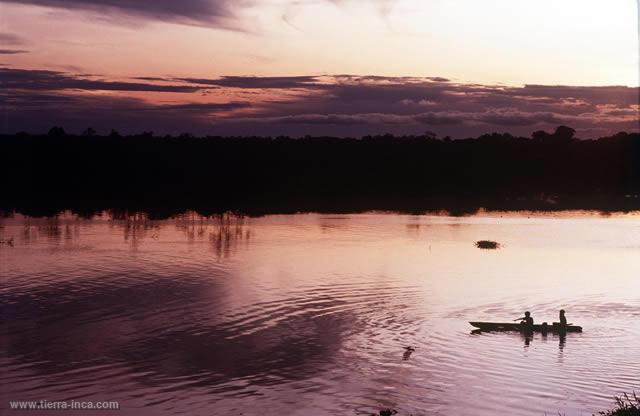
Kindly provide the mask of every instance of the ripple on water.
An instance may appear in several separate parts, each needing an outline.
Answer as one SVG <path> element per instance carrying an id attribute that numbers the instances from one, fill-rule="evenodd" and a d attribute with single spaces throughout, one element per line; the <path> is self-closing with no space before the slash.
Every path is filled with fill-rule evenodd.
<path id="1" fill-rule="evenodd" d="M 571 278 L 553 280 L 554 296 L 539 290 L 522 289 L 510 267 L 520 264 L 523 253 L 531 257 L 531 268 L 549 258 L 538 242 L 532 250 L 527 249 L 526 230 L 506 228 L 497 220 L 476 230 L 473 219 L 439 221 L 411 219 L 426 225 L 407 232 L 405 217 L 359 216 L 354 226 L 349 226 L 350 216 L 278 219 L 276 225 L 252 219 L 251 241 L 243 251 L 217 251 L 207 235 L 188 225 L 154 227 L 159 238 L 139 238 L 135 244 L 121 238 L 123 228 L 86 224 L 75 243 L 66 247 L 53 237 L 29 242 L 21 240 L 13 253 L 24 261 L 10 260 L 9 274 L 0 281 L 0 317 L 11 317 L 0 328 L 1 363 L 5 388 L 1 396 L 27 399 L 96 398 L 118 399 L 135 414 L 211 414 L 212 410 L 232 414 L 371 414 L 386 406 L 410 414 L 500 414 L 539 415 L 561 411 L 569 415 L 603 410 L 611 403 L 611 394 L 640 389 L 640 324 L 640 299 L 629 291 L 608 292 L 605 285 L 575 294 Z M 561 306 L 586 330 L 581 334 L 526 338 L 518 334 L 471 334 L 467 320 L 507 319 L 522 312 L 523 305 L 535 305 L 535 319 L 552 321 Z M 478 233 L 504 235 L 505 249 L 491 256 L 480 256 L 469 242 L 484 237 Z M 585 268 L 611 264 L 607 245 L 598 239 L 599 252 L 586 247 Z M 619 262 L 619 273 L 631 275 L 635 262 Z M 478 291 L 478 287 L 492 283 L 509 289 Z M 578 242 L 564 242 L 574 250 L 580 250 Z M 405 346 L 414 346 L 416 350 L 406 357 Z M 350 262 L 327 261 L 338 256 Z M 567 223 L 559 234 L 567 238 Z M 554 227 L 553 219 L 539 226 Z"/>

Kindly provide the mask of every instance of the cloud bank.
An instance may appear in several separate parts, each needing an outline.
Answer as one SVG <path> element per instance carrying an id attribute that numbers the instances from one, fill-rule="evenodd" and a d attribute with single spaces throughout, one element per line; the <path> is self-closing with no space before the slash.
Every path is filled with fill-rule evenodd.
<path id="1" fill-rule="evenodd" d="M 309 75 L 276 77 L 230 76 L 212 78 L 138 77 L 122 80 L 52 71 L 0 67 L 0 79 L 8 92 L 2 99 L 6 114 L 3 129 L 7 134 L 22 130 L 41 132 L 53 125 L 62 125 L 70 131 L 80 131 L 89 126 L 103 130 L 115 128 L 125 132 L 154 131 L 158 133 L 190 132 L 200 134 L 243 135 L 317 135 L 358 136 L 370 134 L 421 134 L 427 130 L 457 138 L 497 131 L 529 136 L 533 130 L 552 129 L 561 123 L 576 128 L 581 137 L 589 138 L 612 134 L 619 131 L 639 131 L 638 88 L 619 86 L 561 86 L 535 85 L 513 86 L 458 83 L 442 77 L 399 77 L 340 75 Z"/>

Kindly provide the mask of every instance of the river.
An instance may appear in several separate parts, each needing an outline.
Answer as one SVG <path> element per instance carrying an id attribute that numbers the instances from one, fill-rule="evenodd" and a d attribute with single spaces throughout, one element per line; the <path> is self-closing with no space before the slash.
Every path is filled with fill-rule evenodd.
<path id="1" fill-rule="evenodd" d="M 384 408 L 398 409 L 399 415 L 589 415 L 612 407 L 614 395 L 640 390 L 640 214 L 602 215 L 592 212 L 539 213 L 481 212 L 473 216 L 411 215 L 388 213 L 275 215 L 253 218 L 228 215 L 206 218 L 191 214 L 166 220 L 151 220 L 142 215 L 81 218 L 68 213 L 54 218 L 7 217 L 0 220 L 0 314 L 0 364 L 2 368 L 2 410 L 15 400 L 118 400 L 121 414 L 152 415 L 369 415 Z M 529 310 L 536 322 L 557 320 L 559 308 L 566 309 L 568 320 L 585 328 L 582 333 L 525 337 L 518 333 L 472 333 L 468 320 L 511 321 Z M 501 245 L 495 250 L 478 249 L 476 240 L 495 240 Z"/>

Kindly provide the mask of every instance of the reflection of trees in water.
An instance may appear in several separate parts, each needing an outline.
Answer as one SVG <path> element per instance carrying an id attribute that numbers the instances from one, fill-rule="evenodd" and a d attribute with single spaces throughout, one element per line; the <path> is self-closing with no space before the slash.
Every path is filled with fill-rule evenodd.
<path id="1" fill-rule="evenodd" d="M 132 249 L 137 249 L 143 241 L 157 241 L 161 239 L 162 231 L 174 225 L 176 230 L 182 233 L 188 243 L 202 242 L 209 244 L 218 257 L 229 258 L 243 243 L 246 247 L 254 234 L 245 217 L 229 213 L 206 217 L 201 216 L 195 213 L 189 213 L 167 220 L 158 220 L 150 218 L 148 214 L 123 210 L 111 210 L 90 219 L 82 218 L 69 213 L 46 218 L 24 218 L 21 233 L 19 237 L 24 244 L 34 244 L 41 238 L 45 238 L 51 243 L 58 245 L 72 246 L 80 241 L 82 227 L 94 228 L 100 226 L 102 221 L 107 220 L 109 230 L 116 235 L 121 234 L 125 242 L 129 244 Z M 0 228 L 0 236 L 7 237 L 4 228 Z M 103 235 L 104 231 L 96 230 L 98 237 Z"/>
<path id="2" fill-rule="evenodd" d="M 37 225 L 37 229 L 38 235 L 43 235 L 50 240 L 54 241 L 59 242 L 63 234 L 58 217 L 54 217 L 50 218 L 47 218 L 44 224 Z"/>
<path id="3" fill-rule="evenodd" d="M 5 246 L 13 247 L 14 245 L 14 239 L 13 235 L 6 235 L 5 233 L 5 229 L 4 220 L 2 216 L 0 216 L 0 247 Z"/>
<path id="4" fill-rule="evenodd" d="M 171 220 L 154 220 L 149 218 L 147 214 L 141 213 L 129 213 L 125 211 L 113 211 L 108 214 L 114 226 L 122 226 L 125 241 L 130 242 L 133 249 L 137 248 L 142 241 L 146 239 L 159 240 L 162 229 L 173 223 L 178 231 L 184 235 L 188 243 L 209 241 L 217 256 L 227 258 L 242 244 L 247 245 L 253 234 L 243 216 L 227 213 L 208 217 L 204 217 L 194 213 L 189 213 L 176 217 Z"/>
<path id="5" fill-rule="evenodd" d="M 203 241 L 206 239 L 210 242 L 214 251 L 218 257 L 228 258 L 237 249 L 240 244 L 248 244 L 252 236 L 252 232 L 246 222 L 244 217 L 229 213 L 222 214 L 206 218 L 193 213 L 187 214 L 176 219 L 176 228 L 184 233 L 189 242 Z"/>
<path id="6" fill-rule="evenodd" d="M 78 241 L 80 237 L 80 219 L 76 218 L 66 218 L 63 214 L 62 218 L 59 216 L 50 217 L 43 219 L 37 219 L 25 218 L 21 236 L 24 243 L 28 244 L 36 242 L 40 237 L 44 237 L 51 242 L 58 244 L 64 242 L 65 245 L 71 245 Z"/>
<path id="7" fill-rule="evenodd" d="M 124 239 L 125 241 L 130 243 L 132 248 L 138 248 L 140 242 L 148 237 L 154 238 L 158 238 L 158 232 L 161 227 L 157 222 L 149 219 L 147 214 L 141 213 L 130 213 L 127 211 L 114 211 L 109 211 L 110 220 L 119 226 L 122 226 Z"/>
<path id="8" fill-rule="evenodd" d="M 323 234 L 329 233 L 335 231 L 340 231 L 348 229 L 349 225 L 347 221 L 347 217 L 339 216 L 330 216 L 326 217 L 321 217 L 319 221 L 319 225 L 320 229 Z"/>
<path id="9" fill-rule="evenodd" d="M 421 227 L 420 218 L 418 217 L 414 217 L 410 220 L 413 222 L 408 222 L 405 226 L 406 232 L 409 236 L 413 237 L 417 237 L 420 235 L 421 231 Z"/>

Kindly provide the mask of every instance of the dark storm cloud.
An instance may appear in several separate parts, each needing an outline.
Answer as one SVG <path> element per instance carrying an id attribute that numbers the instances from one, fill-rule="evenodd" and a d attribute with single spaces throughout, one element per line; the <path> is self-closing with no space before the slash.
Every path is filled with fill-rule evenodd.
<path id="1" fill-rule="evenodd" d="M 11 89 L 53 91 L 67 89 L 73 89 L 94 91 L 99 90 L 122 91 L 161 92 L 181 92 L 186 93 L 198 91 L 200 87 L 189 85 L 159 85 L 150 83 L 130 82 L 124 82 L 93 79 L 61 72 L 45 70 L 13 69 L 7 68 L 0 68 L 0 80 L 5 88 Z"/>
<path id="2" fill-rule="evenodd" d="M 150 81 L 163 82 L 168 80 L 166 78 L 156 77 L 138 76 L 140 77 L 132 77 L 131 79 L 146 81 Z"/>
<path id="3" fill-rule="evenodd" d="M 345 75 L 322 76 L 318 75 L 263 77 L 255 76 L 225 76 L 217 78 L 168 78 L 140 77 L 136 79 L 163 81 L 181 81 L 195 84 L 244 89 L 294 89 L 298 88 L 305 89 L 337 91 L 341 88 L 345 90 L 356 90 L 360 86 L 368 87 L 374 83 L 377 95 L 386 89 L 392 91 L 401 87 L 405 90 L 414 89 L 420 85 L 428 85 L 433 88 L 440 84 L 451 82 L 447 79 L 439 77 L 427 77 L 423 78 L 407 77 L 394 77 L 367 75 L 363 76 Z M 445 85 L 440 85 L 440 89 L 445 89 Z"/>
<path id="4" fill-rule="evenodd" d="M 430 112 L 428 113 L 420 114 L 413 116 L 414 120 L 426 125 L 434 126 L 447 125 L 451 125 L 460 124 L 464 122 L 464 115 L 460 113 L 436 113 Z"/>
<path id="5" fill-rule="evenodd" d="M 478 114 L 476 117 L 472 118 L 483 123 L 499 126 L 528 126 L 542 123 L 551 124 L 561 124 L 564 120 L 562 116 L 549 112 L 525 112 L 512 109 L 501 109 Z"/>
<path id="6" fill-rule="evenodd" d="M 0 49 L 0 55 L 10 55 L 17 54 L 28 53 L 28 51 L 26 50 L 20 50 L 4 49 Z"/>
<path id="7" fill-rule="evenodd" d="M 254 119 L 247 118 L 244 120 L 251 121 L 251 120 L 263 123 L 276 124 L 324 125 L 378 125 L 404 123 L 407 121 L 406 117 L 390 114 L 354 114 L 350 115 L 346 114 L 301 114 L 299 115 L 276 117 L 252 118 Z"/>
<path id="8" fill-rule="evenodd" d="M 28 109 L 49 111 L 62 110 L 69 112 L 84 112 L 90 107 L 99 111 L 117 111 L 161 112 L 188 113 L 195 112 L 201 114 L 205 114 L 228 111 L 250 107 L 252 105 L 246 102 L 202 103 L 197 102 L 173 104 L 153 104 L 138 98 L 71 94 L 67 94 L 51 92 L 27 91 L 11 91 L 11 93 L 1 97 L 2 102 L 7 108 L 18 110 Z"/>
<path id="9" fill-rule="evenodd" d="M 231 102 L 227 103 L 193 103 L 169 105 L 157 106 L 153 109 L 162 110 L 178 110 L 191 111 L 205 113 L 210 113 L 235 110 L 250 107 L 250 103 L 244 102 Z"/>
<path id="10" fill-rule="evenodd" d="M 318 77 L 314 76 L 300 76 L 278 77 L 233 76 L 226 76 L 216 79 L 192 78 L 178 78 L 177 80 L 194 84 L 249 89 L 280 89 L 303 88 L 319 88 Z"/>
<path id="11" fill-rule="evenodd" d="M 638 104 L 638 88 L 634 88 L 623 86 L 595 86 L 591 87 L 579 86 L 555 86 L 533 85 L 525 85 L 524 87 L 518 88 L 509 88 L 505 90 L 505 94 L 512 96 L 521 96 L 544 97 L 553 100 L 558 100 L 570 98 L 585 100 L 592 104 L 606 104 L 615 101 L 615 103 L 624 106 Z"/>
<path id="12" fill-rule="evenodd" d="M 3 105 L 3 109 L 15 109 L 16 112 L 22 112 L 59 110 L 65 108 L 69 108 L 73 109 L 77 105 L 82 103 L 72 96 L 68 96 L 51 93 L 12 91 L 9 93 L 0 97 L 0 101 Z"/>
<path id="13" fill-rule="evenodd" d="M 431 85 L 427 83 L 407 83 L 377 84 L 359 83 L 343 83 L 337 85 L 331 90 L 335 97 L 342 100 L 365 101 L 376 101 L 380 100 L 388 102 L 398 102 L 402 100 L 406 100 L 433 99 L 441 97 L 446 88 L 445 86 L 435 85 Z"/>
<path id="14" fill-rule="evenodd" d="M 183 0 L 179 1 L 173 0 L 0 0 L 0 2 L 50 7 L 63 9 L 95 12 L 105 15 L 122 15 L 169 22 L 192 24 L 219 24 L 228 18 L 233 17 L 234 7 L 240 7 L 251 2 L 247 0 Z"/>

